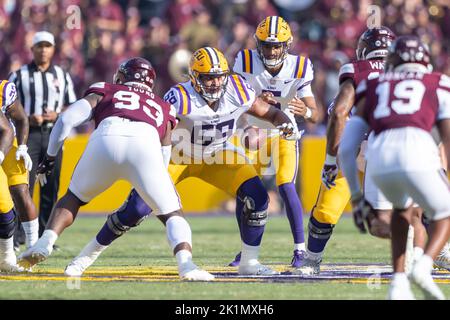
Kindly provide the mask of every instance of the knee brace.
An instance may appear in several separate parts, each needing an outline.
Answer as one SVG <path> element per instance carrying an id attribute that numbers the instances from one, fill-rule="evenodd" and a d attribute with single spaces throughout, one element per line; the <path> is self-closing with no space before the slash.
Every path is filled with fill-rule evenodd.
<path id="1" fill-rule="evenodd" d="M 330 238 L 332 233 L 335 226 L 336 225 L 322 223 L 318 222 L 314 217 L 311 217 L 309 221 L 308 227 L 310 236 L 317 239 L 328 239 Z"/>
<path id="2" fill-rule="evenodd" d="M 16 221 L 16 214 L 13 208 L 12 210 L 7 213 L 1 213 L 0 216 L 0 238 L 3 239 L 7 239 L 11 238 L 14 234 Z"/>
<path id="3" fill-rule="evenodd" d="M 243 218 L 247 225 L 255 227 L 264 226 L 267 221 L 267 211 L 269 198 L 267 192 L 258 177 L 253 178 L 248 180 L 242 184 L 238 191 L 237 197 L 244 203 L 243 210 Z"/>
<path id="4" fill-rule="evenodd" d="M 107 224 L 110 229 L 117 235 L 121 235 L 129 230 L 130 228 L 138 226 L 142 221 L 150 215 L 152 211 L 150 207 L 144 202 L 135 189 L 133 189 L 124 204 L 107 218 Z"/>

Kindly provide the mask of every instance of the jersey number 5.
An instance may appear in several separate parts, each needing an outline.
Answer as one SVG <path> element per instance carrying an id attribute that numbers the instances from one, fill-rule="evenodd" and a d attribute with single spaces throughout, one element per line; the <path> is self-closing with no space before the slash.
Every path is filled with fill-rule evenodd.
<path id="1" fill-rule="evenodd" d="M 390 91 L 390 83 L 386 82 L 380 84 L 376 89 L 376 93 L 378 97 L 378 103 L 374 111 L 374 118 L 378 119 L 390 116 L 391 112 L 391 109 L 398 114 L 412 114 L 418 111 L 420 108 L 425 91 L 425 87 L 421 81 L 417 80 L 405 80 L 396 84 L 394 88 L 392 101 L 389 103 L 390 99 L 389 95 Z"/>
<path id="2" fill-rule="evenodd" d="M 141 106 L 140 101 L 140 97 L 137 93 L 125 91 L 118 91 L 114 94 L 113 98 L 119 101 L 114 103 L 114 107 L 120 109 L 134 110 L 138 110 Z M 142 107 L 143 110 L 146 115 L 155 121 L 158 127 L 163 123 L 164 117 L 163 113 L 162 108 L 158 103 L 151 99 L 147 99 Z M 151 109 L 156 110 L 152 115 Z"/>

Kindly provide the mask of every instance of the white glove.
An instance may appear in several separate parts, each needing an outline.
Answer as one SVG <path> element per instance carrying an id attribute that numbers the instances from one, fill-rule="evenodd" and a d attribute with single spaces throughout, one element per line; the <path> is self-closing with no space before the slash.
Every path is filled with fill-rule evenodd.
<path id="1" fill-rule="evenodd" d="M 16 153 L 16 160 L 19 161 L 22 157 L 24 162 L 25 168 L 29 171 L 31 171 L 32 167 L 32 161 L 27 151 L 28 150 L 27 146 L 22 144 L 23 145 L 19 145 L 17 150 Z"/>
<path id="2" fill-rule="evenodd" d="M 300 131 L 291 123 L 284 123 L 276 128 L 279 130 L 280 137 L 286 140 L 300 140 L 304 132 L 304 130 Z"/>

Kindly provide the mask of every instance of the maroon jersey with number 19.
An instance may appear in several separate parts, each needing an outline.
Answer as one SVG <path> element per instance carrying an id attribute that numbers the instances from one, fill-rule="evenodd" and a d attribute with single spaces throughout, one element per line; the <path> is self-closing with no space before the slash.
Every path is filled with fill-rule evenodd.
<path id="1" fill-rule="evenodd" d="M 396 72 L 389 72 L 380 75 L 378 79 L 374 79 L 361 82 L 356 91 L 356 102 L 365 97 L 364 117 L 376 135 L 385 130 L 406 127 L 415 127 L 430 132 L 435 123 L 441 119 L 450 118 L 450 78 L 445 75 L 438 73 Z"/>
<path id="2" fill-rule="evenodd" d="M 91 85 L 85 94 L 85 96 L 92 93 L 100 95 L 103 97 L 98 104 L 93 110 L 93 117 L 96 129 L 101 121 L 109 117 L 119 117 L 128 119 L 133 121 L 144 122 L 149 124 L 157 129 L 160 138 L 164 137 L 168 121 L 172 122 L 172 127 L 176 126 L 175 109 L 169 104 L 150 91 L 140 88 L 127 85 L 115 84 L 111 84 L 102 82 Z"/>

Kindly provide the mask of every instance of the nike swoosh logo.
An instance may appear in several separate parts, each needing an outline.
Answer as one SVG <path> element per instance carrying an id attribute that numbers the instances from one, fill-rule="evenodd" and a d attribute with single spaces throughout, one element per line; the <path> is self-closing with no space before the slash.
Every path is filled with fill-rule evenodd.
<path id="1" fill-rule="evenodd" d="M 294 80 L 288 80 L 284 81 L 284 84 L 287 84 L 293 81 Z"/>

